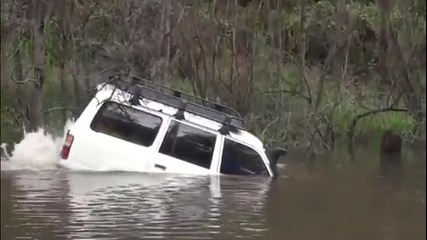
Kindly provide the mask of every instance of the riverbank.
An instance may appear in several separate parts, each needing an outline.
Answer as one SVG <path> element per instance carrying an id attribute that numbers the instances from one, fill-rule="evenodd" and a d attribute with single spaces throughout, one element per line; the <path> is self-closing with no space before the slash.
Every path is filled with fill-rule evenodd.
<path id="1" fill-rule="evenodd" d="M 334 84 L 325 84 L 324 89 L 324 97 L 317 108 L 299 96 L 272 96 L 266 93 L 272 87 L 260 86 L 257 91 L 252 93 L 253 97 L 249 101 L 250 108 L 241 110 L 247 125 L 247 129 L 256 135 L 267 144 L 285 144 L 290 149 L 313 149 L 317 152 L 330 151 L 334 149 L 335 145 L 346 145 L 350 140 L 356 143 L 363 143 L 373 139 L 378 139 L 384 130 L 391 130 L 402 136 L 405 142 L 411 143 L 420 139 L 425 139 L 425 123 L 417 122 L 411 114 L 407 112 L 385 111 L 358 118 L 376 108 L 367 106 L 374 106 L 380 110 L 383 106 L 380 91 L 375 89 L 374 86 L 352 91 L 336 91 Z M 60 84 L 56 81 L 59 70 L 53 66 L 45 68 L 47 73 L 43 98 L 44 126 L 50 133 L 57 134 L 62 131 L 66 119 L 78 116 L 91 98 L 89 94 L 77 96 L 73 94 L 72 83 L 65 83 L 64 93 L 59 95 Z M 17 105 L 16 92 L 28 93 L 30 87 L 18 85 L 12 82 L 2 84 L 1 93 L 1 142 L 13 143 L 22 138 L 23 128 L 28 123 L 23 110 Z M 168 83 L 173 87 L 191 93 L 191 82 L 178 78 Z M 297 77 L 291 75 L 298 73 L 290 65 L 286 70 L 286 78 L 297 82 Z M 70 100 L 64 106 L 64 94 Z M 338 95 L 329 95 L 332 91 Z M 365 96 L 360 98 L 360 92 Z"/>
<path id="2" fill-rule="evenodd" d="M 337 155 L 342 156 L 344 161 L 350 160 L 351 154 L 348 149 L 350 141 L 345 139 L 340 140 L 335 142 L 333 147 L 329 149 L 319 146 L 305 146 L 302 144 L 297 144 L 294 142 L 286 142 L 286 140 L 273 142 L 267 140 L 266 144 L 273 144 L 285 146 L 288 150 L 288 158 L 293 159 L 298 159 L 304 162 L 310 161 L 310 159 L 319 158 L 336 158 Z M 368 151 L 379 155 L 381 138 L 381 134 L 377 134 L 365 135 L 356 137 L 353 142 L 353 153 L 359 151 Z M 14 145 L 20 143 L 23 139 L 24 134 L 22 128 L 13 128 L 1 129 L 3 138 L 1 142 L 7 144 L 7 148 L 9 153 L 13 151 Z M 403 151 L 420 151 L 425 150 L 426 139 L 425 138 L 403 138 Z M 65 127 L 48 127 L 46 132 L 44 134 L 45 138 L 50 141 L 53 138 L 61 138 Z M 3 160 L 4 154 L 2 149 L 1 154 Z M 306 141 L 308 140 L 301 139 L 301 141 Z M 43 136 L 39 139 L 42 140 Z M 309 150 L 308 147 L 312 147 Z"/>

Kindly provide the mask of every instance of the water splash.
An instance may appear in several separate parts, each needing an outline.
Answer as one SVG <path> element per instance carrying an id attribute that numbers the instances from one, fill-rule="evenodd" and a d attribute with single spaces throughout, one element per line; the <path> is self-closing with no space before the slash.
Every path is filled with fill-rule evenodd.
<path id="1" fill-rule="evenodd" d="M 74 120 L 67 120 L 63 130 L 62 136 L 54 136 L 41 128 L 34 132 L 27 132 L 24 127 L 24 135 L 22 140 L 14 145 L 14 149 L 6 161 L 1 160 L 1 170 L 43 170 L 54 169 L 59 160 L 59 155 L 65 136 L 66 131 L 74 124 Z"/>

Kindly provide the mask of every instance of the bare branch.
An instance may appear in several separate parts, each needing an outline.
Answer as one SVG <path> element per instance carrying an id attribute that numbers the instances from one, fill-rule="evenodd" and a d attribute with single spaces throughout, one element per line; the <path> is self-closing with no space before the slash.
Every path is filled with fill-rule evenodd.
<path id="1" fill-rule="evenodd" d="M 263 136 L 265 136 L 266 131 L 273 125 L 277 123 L 280 119 L 280 117 L 277 117 L 277 118 L 268 124 L 264 129 L 261 134 Z"/>
<path id="2" fill-rule="evenodd" d="M 318 133 L 317 134 L 320 138 L 322 141 L 324 148 L 328 150 L 328 152 L 331 148 L 331 147 L 321 132 L 317 127 L 314 132 L 314 133 Z"/>
<path id="3" fill-rule="evenodd" d="M 65 110 L 72 111 L 78 109 L 75 107 L 51 107 L 53 108 L 49 108 L 45 110 L 43 110 L 44 115 L 45 114 L 47 114 L 54 111 Z"/>
<path id="4" fill-rule="evenodd" d="M 299 96 L 306 100 L 310 105 L 311 101 L 310 97 L 306 96 L 302 93 L 300 91 L 294 90 L 280 89 L 278 90 L 274 90 L 261 92 L 265 94 L 271 94 L 284 93 L 288 93 L 294 96 Z"/>
<path id="5" fill-rule="evenodd" d="M 178 17 L 177 21 L 172 26 L 169 30 L 169 31 L 164 34 L 162 38 L 162 39 L 168 37 L 173 33 L 177 25 L 182 21 L 185 9 L 181 9 L 181 10 Z"/>
<path id="6" fill-rule="evenodd" d="M 105 68 L 102 70 L 98 72 L 84 76 L 83 79 L 90 79 L 98 75 L 100 75 L 111 70 L 114 70 L 115 67 L 111 67 L 109 68 Z"/>
<path id="7" fill-rule="evenodd" d="M 18 84 L 25 84 L 29 82 L 37 83 L 37 81 L 35 79 L 31 78 L 27 78 L 22 80 L 18 80 L 16 79 L 12 76 L 11 78 L 13 82 L 17 83 Z"/>
<path id="8" fill-rule="evenodd" d="M 16 113 L 15 109 L 11 108 L 9 109 L 10 111 L 13 115 L 17 124 L 20 125 L 24 125 L 23 120 L 21 120 L 21 119 L 17 113 Z"/>
<path id="9" fill-rule="evenodd" d="M 409 112 L 409 110 L 408 109 L 389 107 L 385 108 L 383 108 L 371 110 L 360 114 L 356 116 L 353 120 L 348 132 L 348 136 L 350 140 L 353 139 L 354 135 L 354 131 L 357 124 L 360 119 L 373 115 L 380 113 L 389 112 Z"/>
<path id="10" fill-rule="evenodd" d="M 23 76 L 19 76 L 23 78 L 21 79 L 17 79 L 15 75 L 16 75 L 16 69 L 14 68 L 12 68 L 11 80 L 16 83 L 19 84 L 25 84 L 31 82 L 37 84 L 37 83 L 36 79 L 32 78 L 28 78 Z M 20 73 L 19 75 L 21 75 Z"/>
<path id="11" fill-rule="evenodd" d="M 218 74 L 218 79 L 217 79 L 221 85 L 223 85 L 231 94 L 233 90 L 232 91 L 232 87 L 230 87 L 230 85 L 223 81 L 221 77 L 221 73 Z M 220 71 L 219 69 L 218 71 Z"/>

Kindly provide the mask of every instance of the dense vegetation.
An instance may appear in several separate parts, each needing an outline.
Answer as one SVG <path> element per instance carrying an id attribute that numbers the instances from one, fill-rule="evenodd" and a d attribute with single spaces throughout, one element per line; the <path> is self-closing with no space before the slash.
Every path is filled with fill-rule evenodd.
<path id="1" fill-rule="evenodd" d="M 291 147 L 315 150 L 331 150 L 339 141 L 371 136 L 389 128 L 404 134 L 408 140 L 425 136 L 425 65 L 426 33 L 425 0 L 350 0 L 346 1 L 330 0 L 206 0 L 202 1 L 122 0 L 44 0 L 29 0 L 23 1 L 3 0 L 1 8 L 1 142 L 21 136 L 21 125 L 32 131 L 43 124 L 53 129 L 61 126 L 70 115 L 79 113 L 88 101 L 90 91 L 96 83 L 107 80 L 110 75 L 118 72 L 152 79 L 209 99 L 215 99 L 235 107 L 245 118 L 249 128 L 268 143 L 284 142 Z"/>

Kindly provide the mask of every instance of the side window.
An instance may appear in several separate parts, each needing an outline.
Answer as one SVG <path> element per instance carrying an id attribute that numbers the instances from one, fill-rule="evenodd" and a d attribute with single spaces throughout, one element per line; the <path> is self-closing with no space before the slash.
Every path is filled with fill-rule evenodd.
<path id="1" fill-rule="evenodd" d="M 225 174 L 250 175 L 269 175 L 268 171 L 260 155 L 253 149 L 249 147 L 229 139 L 225 138 L 222 159 L 221 164 L 220 173 Z"/>
<path id="2" fill-rule="evenodd" d="M 113 102 L 105 102 L 94 118 L 90 126 L 92 130 L 106 134 L 130 142 L 147 147 L 152 145 L 158 133 L 162 123 L 162 118 L 134 108 L 126 106 Z"/>
<path id="3" fill-rule="evenodd" d="M 159 152 L 184 161 L 209 169 L 211 164 L 216 141 L 216 135 L 212 133 L 202 130 L 176 121 L 172 121 L 168 129 L 164 140 L 160 148 Z"/>

